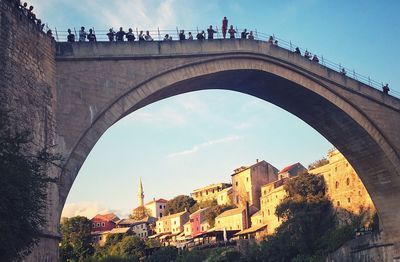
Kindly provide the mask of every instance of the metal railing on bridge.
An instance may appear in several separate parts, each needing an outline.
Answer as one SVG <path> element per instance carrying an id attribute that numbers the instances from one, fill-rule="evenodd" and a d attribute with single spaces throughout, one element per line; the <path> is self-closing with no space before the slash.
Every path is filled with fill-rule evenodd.
<path id="1" fill-rule="evenodd" d="M 293 42 L 282 39 L 273 34 L 269 34 L 260 32 L 256 29 L 252 31 L 254 36 L 254 40 L 267 41 L 272 37 L 273 41 L 278 41 L 271 44 L 277 44 L 278 46 L 294 52 L 296 47 L 300 49 L 302 56 L 307 50 L 311 56 L 317 55 L 319 63 L 337 72 L 344 73 L 349 77 L 381 91 L 384 84 L 369 77 L 358 73 L 353 69 L 344 66 L 327 59 L 322 55 L 318 55 L 307 49 L 301 47 Z M 173 40 L 179 40 L 179 33 L 183 29 L 187 38 L 189 32 L 192 32 L 193 40 L 197 40 L 196 35 L 204 29 L 188 29 L 190 30 L 178 28 L 170 30 L 161 30 L 158 28 L 153 30 L 143 30 L 143 32 L 149 31 L 150 34 L 154 41 L 163 41 L 166 34 L 168 34 Z M 109 42 L 107 34 L 110 30 L 98 30 L 94 28 L 91 28 L 96 36 L 97 42 Z M 68 31 L 60 31 L 55 28 L 55 39 L 60 42 L 67 41 Z M 213 39 L 222 39 L 222 32 L 217 27 L 213 29 L 216 31 Z M 400 91 L 394 89 L 390 86 L 390 95 L 400 98 Z M 240 39 L 241 33 L 244 29 L 234 28 L 236 32 L 235 34 L 235 38 Z M 75 34 L 76 41 L 78 41 L 80 31 L 74 28 L 71 32 Z M 140 30 L 136 27 L 133 31 L 137 42 Z M 229 34 L 227 34 L 227 40 L 229 38 Z M 207 30 L 203 30 L 207 33 Z"/>

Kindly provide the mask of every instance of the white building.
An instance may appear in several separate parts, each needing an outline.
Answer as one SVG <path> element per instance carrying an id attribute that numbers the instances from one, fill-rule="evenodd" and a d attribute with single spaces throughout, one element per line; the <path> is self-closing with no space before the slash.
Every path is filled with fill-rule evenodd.
<path id="1" fill-rule="evenodd" d="M 162 214 L 168 200 L 166 200 L 161 198 L 156 200 L 155 198 L 152 199 L 154 200 L 145 204 L 145 208 L 146 208 L 151 211 L 151 216 L 156 218 L 160 218 L 163 216 Z"/>

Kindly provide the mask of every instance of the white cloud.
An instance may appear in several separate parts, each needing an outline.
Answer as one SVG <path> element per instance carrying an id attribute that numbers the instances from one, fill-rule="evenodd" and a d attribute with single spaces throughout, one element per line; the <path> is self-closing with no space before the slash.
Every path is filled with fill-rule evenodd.
<path id="1" fill-rule="evenodd" d="M 115 213 L 117 216 L 122 217 L 126 217 L 129 215 L 119 210 L 111 209 L 107 209 L 104 205 L 98 202 L 81 202 L 77 203 L 66 203 L 62 212 L 62 217 L 84 216 L 90 219 L 96 215 L 97 214 Z"/>
<path id="2" fill-rule="evenodd" d="M 207 142 L 196 145 L 189 149 L 167 155 L 167 158 L 172 158 L 176 157 L 183 156 L 195 153 L 202 149 L 219 144 L 223 144 L 228 143 L 239 140 L 240 138 L 239 136 L 233 135 L 231 136 L 229 136 L 219 139 L 207 141 Z"/>

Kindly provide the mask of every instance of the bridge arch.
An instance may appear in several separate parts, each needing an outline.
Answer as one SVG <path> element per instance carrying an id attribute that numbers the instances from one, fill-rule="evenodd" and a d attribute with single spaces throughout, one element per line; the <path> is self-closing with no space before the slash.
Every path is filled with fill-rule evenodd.
<path id="1" fill-rule="evenodd" d="M 74 180 L 90 151 L 104 132 L 120 119 L 140 108 L 168 97 L 193 91 L 209 89 L 222 89 L 235 91 L 254 96 L 276 105 L 300 118 L 316 130 L 341 151 L 356 170 L 368 190 L 380 216 L 388 241 L 398 242 L 400 233 L 397 223 L 400 219 L 400 215 L 393 212 L 397 207 L 397 201 L 400 197 L 400 169 L 400 159 L 398 153 L 398 147 L 387 133 L 376 119 L 369 114 L 368 107 L 382 107 L 391 112 L 400 113 L 400 107 L 385 103 L 384 98 L 376 92 L 371 96 L 366 95 L 360 87 L 348 84 L 348 78 L 328 71 L 325 75 L 318 73 L 319 65 L 310 64 L 305 67 L 261 52 L 234 52 L 236 53 L 220 54 L 197 61 L 193 61 L 170 67 L 164 71 L 152 73 L 144 80 L 121 92 L 96 114 L 82 130 L 70 146 L 60 183 L 60 201 L 62 207 Z M 135 82 L 135 74 L 128 82 Z M 295 56 L 289 52 L 287 56 Z"/>

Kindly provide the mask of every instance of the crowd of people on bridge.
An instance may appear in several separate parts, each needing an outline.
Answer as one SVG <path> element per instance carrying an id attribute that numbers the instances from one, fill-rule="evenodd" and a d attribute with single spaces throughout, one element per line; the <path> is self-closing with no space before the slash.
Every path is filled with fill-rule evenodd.
<path id="1" fill-rule="evenodd" d="M 27 1 L 22 4 L 20 0 L 8 0 L 8 1 L 13 3 L 15 8 L 17 9 L 21 16 L 27 17 L 33 23 L 37 30 L 42 32 L 44 29 L 45 25 L 46 24 L 42 23 L 41 19 L 38 19 L 33 11 L 34 7 L 31 5 L 28 7 Z M 50 32 L 48 33 L 51 33 L 51 29 Z"/>
<path id="2" fill-rule="evenodd" d="M 121 26 L 116 33 L 112 27 L 106 34 L 109 42 L 122 42 L 126 41 L 129 42 L 140 41 L 154 41 L 153 37 L 151 36 L 149 31 L 140 31 L 135 34 L 132 28 L 129 28 L 127 33 L 122 28 Z M 81 42 L 89 41 L 90 42 L 96 42 L 97 40 L 95 33 L 93 29 L 89 29 L 89 33 L 87 33 L 84 26 L 82 26 L 78 33 L 78 41 Z M 225 16 L 222 21 L 222 35 L 223 39 L 227 39 L 227 34 L 229 35 L 229 39 L 235 39 L 238 33 L 231 24 L 228 30 L 228 20 Z M 214 39 L 214 35 L 219 33 L 214 29 L 211 24 L 206 31 L 204 30 L 199 31 L 196 35 L 196 39 L 199 40 L 209 39 L 210 40 Z M 180 30 L 178 37 L 179 41 L 188 40 L 194 40 L 194 35 L 189 31 L 187 36 L 184 30 Z M 245 28 L 240 34 L 240 39 L 245 39 L 254 40 L 255 38 L 253 31 L 248 31 Z M 74 33 L 72 33 L 71 29 L 68 29 L 67 42 L 76 42 L 76 37 Z M 166 34 L 163 39 L 163 41 L 173 41 L 171 34 Z M 277 45 L 278 41 L 273 39 L 271 35 L 271 43 Z"/>

